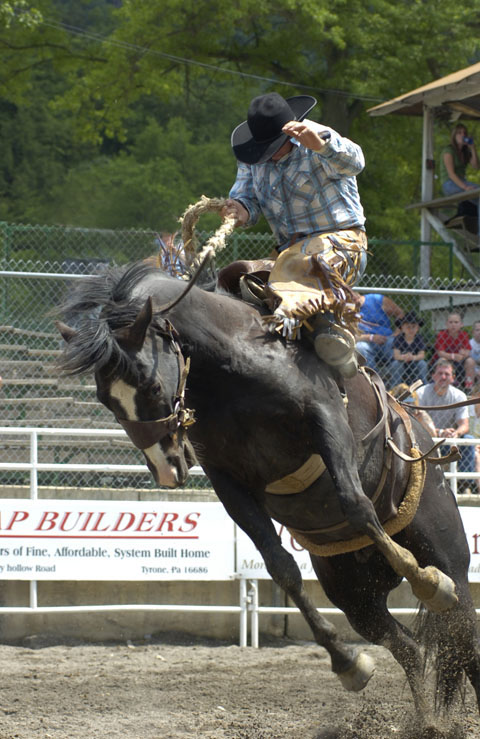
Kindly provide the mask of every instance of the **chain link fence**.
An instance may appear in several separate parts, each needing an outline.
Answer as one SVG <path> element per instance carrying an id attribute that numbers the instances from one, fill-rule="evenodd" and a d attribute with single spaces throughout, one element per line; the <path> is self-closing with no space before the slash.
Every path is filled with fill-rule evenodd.
<path id="1" fill-rule="evenodd" d="M 116 428 L 113 417 L 96 399 L 93 377 L 65 378 L 57 373 L 55 362 L 61 351 L 63 342 L 54 328 L 51 313 L 76 279 L 83 275 L 101 272 L 109 264 L 123 264 L 158 254 L 160 234 L 150 230 L 115 231 L 46 226 L 13 225 L 0 223 L 0 372 L 3 382 L 0 392 L 0 425 L 64 428 Z M 406 312 L 413 309 L 423 320 L 422 334 L 431 348 L 436 332 L 445 326 L 446 315 L 453 309 L 462 313 L 467 329 L 480 319 L 480 280 L 454 261 L 452 246 L 443 243 L 423 245 L 419 242 L 390 242 L 371 239 L 368 268 L 358 289 L 374 290 L 390 297 Z M 128 440 L 90 437 L 80 440 L 63 433 L 57 437 L 39 438 L 39 454 L 44 462 L 63 463 L 144 464 L 143 456 Z M 45 472 L 39 474 L 39 486 L 152 489 L 154 485 L 148 473 L 109 474 L 104 472 Z M 218 268 L 238 258 L 255 259 L 268 256 L 274 245 L 271 235 L 237 231 L 230 239 L 227 248 L 218 255 Z M 29 451 L 26 439 L 5 436 L 0 442 L 0 461 L 29 462 Z M 28 485 L 28 472 L 0 471 L 0 485 Z M 426 285 L 418 276 L 421 248 L 431 250 L 431 276 Z M 209 234 L 199 233 L 200 242 L 205 242 Z M 199 479 L 195 478 L 192 485 L 199 488 Z"/>

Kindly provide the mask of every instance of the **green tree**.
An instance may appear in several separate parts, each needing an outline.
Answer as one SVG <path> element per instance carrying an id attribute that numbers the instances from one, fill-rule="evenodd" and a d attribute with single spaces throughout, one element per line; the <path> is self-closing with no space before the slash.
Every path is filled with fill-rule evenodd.
<path id="1" fill-rule="evenodd" d="M 28 107 L 38 74 L 56 74 L 57 84 L 42 99 L 54 125 L 69 125 L 78 140 L 91 142 L 87 150 L 72 144 L 72 158 L 66 165 L 68 177 L 60 166 L 51 174 L 53 191 L 39 200 L 32 212 L 48 214 L 49 220 L 83 221 L 83 225 L 153 225 L 157 213 L 168 211 L 170 222 L 203 193 L 209 195 L 226 194 L 236 169 L 229 143 L 230 132 L 245 116 L 249 98 L 273 88 L 286 96 L 309 91 L 320 101 L 312 116 L 359 142 L 366 152 L 367 168 L 358 179 L 370 234 L 401 239 L 418 235 L 417 217 L 404 212 L 403 206 L 419 196 L 421 122 L 410 118 L 371 119 L 366 112 L 367 107 L 471 63 L 474 59 L 480 11 L 448 0 L 370 0 L 367 6 L 360 0 L 220 0 L 148 0 L 105 3 L 86 0 L 37 0 L 35 6 L 42 14 L 43 22 L 30 27 L 18 23 L 0 32 L 4 63 L 0 71 L 0 93 L 7 104 Z M 17 198 L 28 196 L 28 176 Z M 44 183 L 34 179 L 35 193 Z"/>
<path id="2" fill-rule="evenodd" d="M 155 0 L 145 0 L 141 3 L 125 0 L 115 12 L 116 28 L 102 47 L 102 61 L 97 63 L 90 56 L 80 65 L 84 76 L 75 75 L 62 102 L 75 112 L 81 133 L 87 136 L 99 131 L 126 136 L 125 121 L 133 104 L 145 97 L 154 96 L 164 100 L 176 98 L 180 88 L 186 96 L 196 97 L 199 79 L 227 80 L 238 88 L 238 115 L 243 113 L 245 100 L 241 92 L 243 79 L 235 74 L 260 75 L 291 85 L 292 94 L 307 88 L 321 100 L 321 118 L 346 135 L 355 119 L 365 112 L 362 96 L 378 99 L 415 87 L 465 64 L 477 45 L 474 29 L 479 25 L 480 11 L 448 0 L 401 0 L 393 4 L 387 0 L 370 0 L 367 7 L 362 0 L 256 0 L 165 0 L 160 4 Z M 280 91 L 288 95 L 289 88 L 279 84 Z"/>
<path id="3" fill-rule="evenodd" d="M 244 118 L 249 97 L 272 88 L 285 95 L 309 92 L 320 100 L 312 116 L 358 141 L 366 152 L 367 168 L 358 180 L 367 213 L 369 231 L 379 235 L 410 239 L 418 236 L 418 217 L 405 213 L 403 205 L 419 196 L 421 120 L 394 118 L 373 121 L 366 113 L 366 107 L 468 64 L 475 50 L 479 11 L 448 0 L 405 0 L 395 3 L 373 0 L 367 6 L 359 0 L 261 0 L 238 0 L 233 4 L 220 0 L 167 0 L 160 6 L 153 0 L 135 3 L 128 0 L 115 12 L 116 28 L 102 48 L 107 62 L 83 65 L 83 78 L 76 76 L 56 104 L 73 111 L 79 136 L 92 137 L 106 135 L 125 141 L 139 120 L 134 113 L 148 108 L 148 100 L 157 100 L 173 108 L 196 130 L 197 141 L 219 118 L 232 127 Z M 229 135 L 218 141 L 217 157 L 224 157 L 229 145 Z M 254 81 L 255 74 L 280 82 Z M 220 102 L 226 100 L 229 108 L 219 112 Z"/>
<path id="4" fill-rule="evenodd" d="M 149 120 L 132 145 L 115 157 L 101 156 L 90 162 L 84 162 L 71 170 L 63 183 L 55 189 L 49 221 L 53 219 L 71 225 L 111 228 L 116 227 L 129 227 L 136 224 L 152 228 L 174 231 L 178 229 L 178 218 L 188 204 L 198 199 L 198 192 L 221 197 L 227 192 L 234 175 L 235 167 L 230 153 L 225 150 L 219 155 L 216 137 L 209 139 L 193 130 L 180 118 L 171 118 L 164 128 L 154 119 Z M 202 223 L 202 227 L 218 223 L 218 219 L 211 218 Z M 221 131 L 221 138 L 227 135 L 227 131 Z"/>

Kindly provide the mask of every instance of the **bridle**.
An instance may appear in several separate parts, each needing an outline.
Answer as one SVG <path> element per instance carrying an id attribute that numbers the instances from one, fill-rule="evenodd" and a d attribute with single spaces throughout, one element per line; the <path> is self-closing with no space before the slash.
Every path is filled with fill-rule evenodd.
<path id="1" fill-rule="evenodd" d="M 179 335 L 172 323 L 165 318 L 165 329 L 157 328 L 156 333 L 163 336 L 169 341 L 170 345 L 177 357 L 179 373 L 179 382 L 174 400 L 173 411 L 169 416 L 151 421 L 133 421 L 116 416 L 116 419 L 126 432 L 133 444 L 141 450 L 148 448 L 159 442 L 167 435 L 182 432 L 195 423 L 194 410 L 185 408 L 184 399 L 186 381 L 190 367 L 190 358 L 185 359 L 182 353 L 179 341 Z M 206 265 L 210 263 L 214 255 L 214 248 L 209 246 L 201 262 L 185 288 L 177 297 L 157 310 L 157 314 L 165 314 L 181 302 L 194 286 Z"/>
<path id="2" fill-rule="evenodd" d="M 166 328 L 155 332 L 166 338 L 169 342 L 169 346 L 173 351 L 177 358 L 179 377 L 178 387 L 174 398 L 173 411 L 168 417 L 146 421 L 134 421 L 116 416 L 116 420 L 123 427 L 133 444 L 141 450 L 148 448 L 159 442 L 167 435 L 176 433 L 179 429 L 183 431 L 195 423 L 194 411 L 185 407 L 184 401 L 186 382 L 190 367 L 190 358 L 185 359 L 181 350 L 178 333 L 169 320 L 165 319 Z"/>

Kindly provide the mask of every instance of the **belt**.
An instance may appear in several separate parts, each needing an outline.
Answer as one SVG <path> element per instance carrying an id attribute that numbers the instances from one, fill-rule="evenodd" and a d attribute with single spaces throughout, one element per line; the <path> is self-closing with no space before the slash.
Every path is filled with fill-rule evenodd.
<path id="1" fill-rule="evenodd" d="M 276 251 L 280 253 L 291 246 L 297 242 L 309 237 L 314 237 L 322 234 L 329 233 L 333 233 L 336 231 L 343 231 L 352 229 L 356 228 L 365 231 L 364 227 L 358 224 L 353 224 L 351 225 L 347 225 L 337 228 L 334 230 L 332 229 L 328 231 L 315 231 L 307 233 L 297 232 L 291 236 L 288 242 L 282 244 L 275 247 Z"/>

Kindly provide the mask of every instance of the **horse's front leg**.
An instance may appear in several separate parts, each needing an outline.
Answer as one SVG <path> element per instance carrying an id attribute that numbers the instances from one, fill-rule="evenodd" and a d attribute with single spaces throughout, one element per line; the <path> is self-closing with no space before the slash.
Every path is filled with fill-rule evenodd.
<path id="1" fill-rule="evenodd" d="M 357 468 L 354 438 L 345 414 L 330 412 L 322 408 L 319 412 L 315 425 L 314 438 L 337 490 L 341 507 L 345 517 L 359 534 L 367 535 L 387 560 L 394 571 L 408 580 L 416 597 L 431 611 L 441 612 L 452 607 L 458 601 L 454 582 L 437 568 L 429 566 L 421 568 L 412 553 L 392 540 L 382 527 L 371 500 L 364 494 Z"/>
<path id="2" fill-rule="evenodd" d="M 337 675 L 346 689 L 357 691 L 363 689 L 373 674 L 374 668 L 372 660 L 366 655 L 340 641 L 334 626 L 319 613 L 305 590 L 300 570 L 292 555 L 285 550 L 269 516 L 249 492 L 226 474 L 211 467 L 205 471 L 222 503 L 230 516 L 235 522 L 251 539 L 259 551 L 272 578 L 294 602 L 301 612 L 311 629 L 316 642 L 327 650 L 330 656 L 332 669 Z"/>

